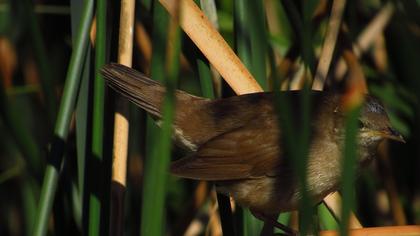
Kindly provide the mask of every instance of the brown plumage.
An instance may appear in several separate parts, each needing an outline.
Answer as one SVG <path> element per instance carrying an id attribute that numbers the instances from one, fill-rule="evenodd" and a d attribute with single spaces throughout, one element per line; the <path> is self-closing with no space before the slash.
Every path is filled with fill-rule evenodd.
<path id="1" fill-rule="evenodd" d="M 218 191 L 231 195 L 238 203 L 248 207 L 259 216 L 267 216 L 296 209 L 298 200 L 300 196 L 291 162 L 284 154 L 281 132 L 277 124 L 278 120 L 273 104 L 273 93 L 256 93 L 215 100 L 205 99 L 177 90 L 176 95 L 175 119 L 173 124 L 176 143 L 190 151 L 188 156 L 171 164 L 171 173 L 181 177 L 216 182 Z M 340 163 L 342 144 L 344 137 L 344 115 L 340 108 L 341 96 L 334 93 L 312 92 L 311 108 L 310 141 L 308 164 L 308 187 L 314 200 L 318 201 L 337 189 L 340 176 Z M 111 64 L 104 67 L 103 74 L 108 84 L 131 101 L 147 111 L 159 121 L 161 117 L 160 109 L 165 91 L 165 87 L 130 68 L 116 64 Z M 402 140 L 401 136 L 392 129 L 388 118 L 381 104 L 375 99 L 368 96 L 360 117 L 359 152 L 359 164 L 372 159 L 378 142 L 384 138 Z M 288 99 L 293 102 L 293 120 L 298 124 L 302 118 L 300 112 L 300 92 L 284 92 Z"/>

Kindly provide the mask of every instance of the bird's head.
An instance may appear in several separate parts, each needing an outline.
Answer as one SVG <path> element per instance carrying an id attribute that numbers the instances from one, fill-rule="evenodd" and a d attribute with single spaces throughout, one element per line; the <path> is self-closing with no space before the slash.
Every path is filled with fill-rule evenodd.
<path id="1" fill-rule="evenodd" d="M 388 139 L 395 140 L 401 142 L 405 142 L 401 134 L 394 129 L 391 125 L 389 118 L 382 104 L 376 99 L 370 96 L 367 96 L 364 105 L 363 105 L 359 119 L 359 141 L 362 146 L 366 146 L 371 145 L 380 141 L 384 139 Z"/>

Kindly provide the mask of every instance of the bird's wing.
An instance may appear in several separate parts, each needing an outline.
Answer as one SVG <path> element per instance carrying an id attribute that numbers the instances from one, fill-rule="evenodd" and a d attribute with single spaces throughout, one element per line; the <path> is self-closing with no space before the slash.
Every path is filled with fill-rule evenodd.
<path id="1" fill-rule="evenodd" d="M 227 180 L 260 177 L 271 173 L 282 164 L 281 152 L 279 146 L 279 132 L 276 126 L 273 126 L 273 120 L 269 122 L 257 119 L 245 125 L 220 135 L 203 144 L 194 154 L 186 158 L 173 162 L 171 166 L 171 172 L 175 175 L 186 178 L 214 181 L 221 180 Z"/>

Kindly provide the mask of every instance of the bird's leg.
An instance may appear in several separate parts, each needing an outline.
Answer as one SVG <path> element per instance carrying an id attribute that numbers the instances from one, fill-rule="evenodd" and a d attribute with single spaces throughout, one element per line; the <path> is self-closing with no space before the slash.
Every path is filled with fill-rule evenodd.
<path id="1" fill-rule="evenodd" d="M 298 232 L 291 228 L 278 222 L 275 216 L 272 216 L 264 214 L 259 212 L 253 211 L 251 209 L 251 213 L 257 218 L 263 221 L 267 224 L 269 224 L 283 231 L 288 235 L 294 236 L 299 234 L 298 233 Z"/>
<path id="2" fill-rule="evenodd" d="M 271 223 L 265 222 L 264 223 L 262 230 L 261 228 L 260 235 L 258 236 L 273 236 L 274 231 L 274 227 Z"/>

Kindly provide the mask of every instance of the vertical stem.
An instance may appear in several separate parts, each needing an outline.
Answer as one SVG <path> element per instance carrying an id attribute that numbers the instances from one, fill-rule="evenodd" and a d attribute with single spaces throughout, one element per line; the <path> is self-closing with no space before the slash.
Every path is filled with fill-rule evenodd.
<path id="1" fill-rule="evenodd" d="M 354 194 L 355 168 L 356 164 L 357 146 L 357 142 L 356 138 L 358 130 L 358 117 L 360 113 L 360 107 L 356 107 L 349 111 L 347 116 L 345 128 L 346 128 L 344 144 L 344 157 L 341 168 L 342 170 L 342 182 L 341 186 L 343 198 L 342 205 L 342 213 L 341 217 L 342 221 L 340 227 L 340 235 L 348 235 L 349 221 L 351 215 L 351 211 L 354 207 L 355 203 Z"/>
<path id="2" fill-rule="evenodd" d="M 170 23 L 168 33 L 168 42 L 172 43 L 171 47 L 167 46 L 167 51 L 166 72 L 167 78 L 165 81 L 166 90 L 162 110 L 163 121 L 160 132 L 158 132 L 157 139 L 153 150 L 148 160 L 147 169 L 145 169 L 143 196 L 143 206 L 141 228 L 141 235 L 165 235 L 163 228 L 165 216 L 165 199 L 167 187 L 168 169 L 171 151 L 172 124 L 175 114 L 175 88 L 177 81 L 179 66 L 179 59 L 181 43 L 180 38 L 180 32 L 177 26 L 178 19 L 176 16 Z"/>
<path id="3" fill-rule="evenodd" d="M 88 235 L 101 235 L 101 215 L 104 204 L 104 194 L 107 189 L 106 186 L 107 181 L 102 181 L 106 175 L 104 170 L 103 161 L 104 155 L 103 151 L 104 147 L 104 98 L 105 88 L 103 79 L 100 73 L 101 69 L 105 63 L 106 59 L 106 11 L 107 5 L 105 0 L 98 0 L 96 8 L 97 15 L 96 16 L 95 65 L 95 73 L 93 97 L 92 134 L 92 155 L 89 157 L 90 161 L 89 170 L 92 171 L 96 170 L 98 173 L 89 175 L 89 196 L 88 229 Z M 104 223 L 102 221 L 102 227 L 104 227 Z"/>
<path id="4" fill-rule="evenodd" d="M 45 174 L 40 197 L 38 214 L 36 220 L 34 228 L 33 235 L 37 236 L 46 235 L 48 224 L 50 214 L 54 200 L 58 179 L 59 170 L 62 164 L 65 140 L 67 139 L 71 116 L 72 116 L 74 108 L 80 81 L 81 68 L 83 59 L 85 54 L 88 41 L 91 20 L 93 13 L 93 0 L 85 0 L 80 26 L 77 33 L 77 37 L 73 52 L 71 56 L 69 67 L 64 88 L 64 91 L 55 127 L 54 138 L 50 152 L 50 159 L 45 171 Z"/>
<path id="5" fill-rule="evenodd" d="M 111 235 L 123 235 L 124 213 L 124 199 L 126 184 L 127 158 L 128 148 L 129 122 L 128 123 L 129 110 L 128 101 L 120 99 L 116 108 L 114 123 L 114 138 L 113 153 L 111 197 L 111 220 L 110 231 Z M 135 0 L 121 0 L 118 54 L 118 63 L 131 67 L 132 63 L 133 40 L 135 9 Z"/>
<path id="6" fill-rule="evenodd" d="M 266 63 L 267 39 L 265 36 L 265 26 L 264 24 L 265 20 L 263 12 L 262 1 L 234 1 L 234 17 L 235 25 L 234 23 L 236 49 L 239 57 L 244 63 L 244 64 L 252 73 L 261 86 L 263 88 L 267 89 L 266 70 Z M 245 235 L 257 235 L 261 230 L 262 226 L 261 222 L 253 217 L 249 210 L 243 209 L 243 229 Z"/>
<path id="7" fill-rule="evenodd" d="M 164 196 L 157 196 L 157 192 L 155 192 L 156 184 L 162 184 L 162 182 L 166 180 L 166 169 L 163 174 L 159 165 L 159 164 L 164 165 L 161 161 L 162 157 L 157 155 L 156 150 L 160 149 L 158 139 L 159 131 L 151 118 L 149 117 L 147 121 L 146 146 L 146 153 L 143 182 L 143 193 L 141 219 L 141 227 L 140 231 L 141 235 L 163 235 L 161 226 L 164 225 L 163 218 L 163 209 L 156 209 L 156 206 L 162 207 Z M 165 73 L 161 66 L 165 65 L 166 57 L 167 33 L 168 27 L 168 15 L 163 7 L 155 1 L 153 4 L 153 29 L 152 40 L 153 42 L 152 49 L 151 78 L 158 81 L 164 81 L 165 77 Z M 163 194 L 163 190 L 160 185 L 159 194 Z"/>

